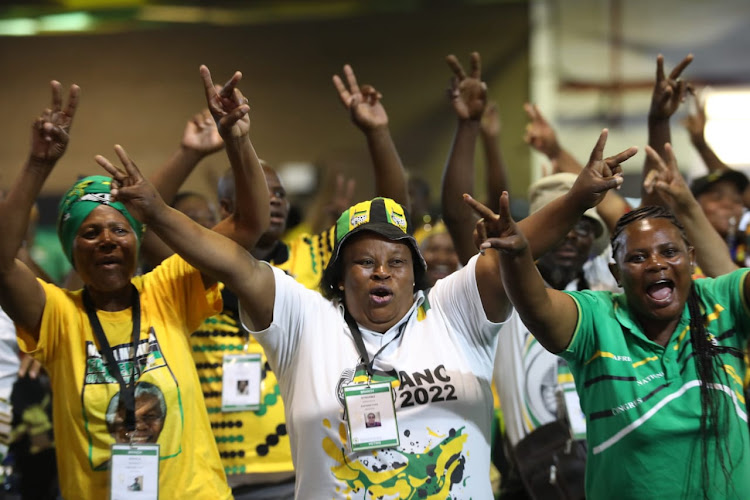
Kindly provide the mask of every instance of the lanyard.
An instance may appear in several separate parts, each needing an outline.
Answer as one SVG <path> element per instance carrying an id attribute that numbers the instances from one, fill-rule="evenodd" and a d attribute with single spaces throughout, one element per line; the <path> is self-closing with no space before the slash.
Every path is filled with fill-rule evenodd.
<path id="1" fill-rule="evenodd" d="M 120 400 L 123 404 L 126 412 L 125 417 L 125 425 L 128 432 L 132 432 L 135 428 L 135 400 L 134 396 L 135 388 L 135 378 L 134 374 L 136 361 L 135 356 L 140 333 L 140 320 L 141 316 L 139 294 L 135 286 L 132 286 L 132 341 L 130 345 L 132 364 L 132 370 L 130 374 L 130 383 L 126 385 L 118 364 L 115 359 L 111 348 L 99 320 L 87 289 L 84 288 L 82 299 L 92 329 L 107 363 L 109 374 L 116 379 L 120 387 Z"/>
<path id="2" fill-rule="evenodd" d="M 364 362 L 368 377 L 368 386 L 374 374 L 373 366 L 376 358 L 391 343 L 400 337 L 408 321 L 408 319 L 402 323 L 397 334 L 375 354 L 370 361 L 363 339 L 361 332 L 356 322 L 347 310 L 345 308 L 345 320 L 348 325 L 354 339 L 358 351 Z"/>

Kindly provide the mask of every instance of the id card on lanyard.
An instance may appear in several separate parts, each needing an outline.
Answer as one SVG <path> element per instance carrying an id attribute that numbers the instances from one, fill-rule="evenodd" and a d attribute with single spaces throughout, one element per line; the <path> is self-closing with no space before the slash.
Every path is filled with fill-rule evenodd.
<path id="1" fill-rule="evenodd" d="M 90 324 L 102 354 L 107 362 L 107 371 L 118 383 L 120 390 L 120 403 L 125 411 L 125 420 L 126 436 L 131 440 L 130 444 L 113 444 L 110 448 L 110 500 L 126 500 L 131 499 L 158 500 L 159 456 L 159 444 L 133 444 L 137 423 L 135 412 L 135 389 L 137 348 L 140 336 L 140 327 L 141 313 L 139 292 L 132 284 L 132 336 L 129 348 L 131 364 L 131 370 L 128 381 L 125 380 L 96 312 L 93 302 L 87 289 L 83 290 L 82 299 Z"/>
<path id="2" fill-rule="evenodd" d="M 159 496 L 159 444 L 153 444 L 137 445 L 133 444 L 114 444 L 111 449 L 112 453 L 110 464 L 110 500 L 157 500 Z"/>
<path id="3" fill-rule="evenodd" d="M 240 354 L 225 355 L 223 359 L 222 388 L 222 412 L 247 411 L 254 411 L 260 409 L 260 403 L 262 372 L 262 362 L 260 353 Z"/>
<path id="4" fill-rule="evenodd" d="M 344 397 L 348 422 L 348 443 L 351 451 L 356 452 L 371 449 L 397 447 L 400 443 L 395 403 L 390 382 L 372 382 L 374 371 L 373 366 L 376 358 L 388 345 L 400 337 L 404 330 L 408 320 L 402 323 L 397 334 L 370 359 L 359 327 L 349 312 L 345 311 L 345 320 L 348 325 L 357 349 L 367 371 L 368 379 L 366 384 L 350 384 L 343 387 Z"/>

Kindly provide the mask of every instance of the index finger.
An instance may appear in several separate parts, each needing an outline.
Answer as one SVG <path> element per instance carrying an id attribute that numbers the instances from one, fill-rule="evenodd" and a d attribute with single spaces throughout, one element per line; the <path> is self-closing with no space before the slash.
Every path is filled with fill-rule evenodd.
<path id="1" fill-rule="evenodd" d="M 622 163 L 626 161 L 632 157 L 637 153 L 638 149 L 636 146 L 633 146 L 617 154 L 607 158 L 606 160 L 609 166 L 613 167 Z"/>
<path id="2" fill-rule="evenodd" d="M 657 55 L 657 63 L 656 78 L 657 82 L 662 81 L 665 79 L 664 68 L 664 59 L 662 54 Z"/>
<path id="3" fill-rule="evenodd" d="M 607 140 L 608 134 L 608 129 L 604 128 L 602 131 L 593 149 L 590 157 L 589 162 L 590 163 L 601 160 L 603 156 L 603 151 Z"/>
<path id="4" fill-rule="evenodd" d="M 332 80 L 342 102 L 345 106 L 349 106 L 352 97 L 350 93 L 346 88 L 341 78 L 337 75 L 333 75 Z"/>
<path id="5" fill-rule="evenodd" d="M 222 98 L 226 98 L 228 99 L 232 97 L 237 86 L 242 77 L 242 73 L 240 71 L 236 71 L 233 75 L 224 85 L 219 92 L 219 94 Z"/>
<path id="6" fill-rule="evenodd" d="M 685 68 L 692 62 L 693 58 L 693 54 L 688 54 L 672 71 L 670 74 L 670 79 L 677 79 Z"/>
<path id="7" fill-rule="evenodd" d="M 64 112 L 69 118 L 73 118 L 77 109 L 79 99 L 80 91 L 80 87 L 74 83 L 69 89 L 68 102 Z"/>
<path id="8" fill-rule="evenodd" d="M 50 83 L 52 94 L 52 112 L 59 112 L 62 107 L 62 86 L 60 82 L 56 80 L 52 80 Z"/>
<path id="9" fill-rule="evenodd" d="M 466 79 L 466 74 L 463 69 L 462 66 L 458 60 L 455 55 L 451 54 L 446 57 L 446 61 L 452 70 L 459 80 L 463 80 Z"/>
<path id="10" fill-rule="evenodd" d="M 116 144 L 114 148 L 116 153 L 120 159 L 129 177 L 136 179 L 142 178 L 142 175 L 123 147 L 118 144 Z"/>
<path id="11" fill-rule="evenodd" d="M 199 69 L 204 85 L 205 91 L 206 96 L 209 103 L 213 101 L 218 95 L 217 90 L 212 80 L 210 71 L 207 66 L 201 65 Z"/>
<path id="12" fill-rule="evenodd" d="M 471 69 L 471 77 L 477 79 L 481 79 L 481 57 L 477 51 L 471 53 L 470 57 Z"/>
<path id="13" fill-rule="evenodd" d="M 482 218 L 490 219 L 495 217 L 495 213 L 489 208 L 468 194 L 464 192 L 463 197 L 464 202 L 468 205 Z"/>

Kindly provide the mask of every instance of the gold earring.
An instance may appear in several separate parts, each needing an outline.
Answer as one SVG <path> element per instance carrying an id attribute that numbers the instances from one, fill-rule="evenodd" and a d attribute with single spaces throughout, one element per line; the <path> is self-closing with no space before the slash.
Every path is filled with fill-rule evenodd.
<path id="1" fill-rule="evenodd" d="M 344 286 L 343 285 L 339 285 L 338 289 L 342 291 L 344 290 Z"/>

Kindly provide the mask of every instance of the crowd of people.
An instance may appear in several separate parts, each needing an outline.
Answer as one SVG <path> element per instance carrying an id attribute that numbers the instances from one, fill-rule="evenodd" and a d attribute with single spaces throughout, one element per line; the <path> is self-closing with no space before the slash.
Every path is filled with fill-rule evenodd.
<path id="1" fill-rule="evenodd" d="M 52 103 L 34 122 L 28 159 L 0 201 L 0 322 L 3 371 L 0 402 L 28 396 L 27 378 L 48 377 L 46 425 L 31 426 L 32 414 L 14 419 L 8 439 L 47 449 L 46 459 L 18 463 L 23 498 L 49 498 L 342 499 L 746 498 L 750 493 L 750 432 L 746 408 L 750 314 L 748 178 L 724 164 L 705 141 L 706 115 L 700 105 L 684 124 L 710 173 L 688 184 L 679 171 L 671 144 L 671 118 L 685 100 L 699 96 L 681 75 L 693 59 L 688 55 L 667 75 L 660 55 L 647 125 L 641 206 L 632 206 L 617 192 L 623 181 L 622 164 L 637 155 L 636 147 L 605 156 L 609 130 L 602 130 L 584 164 L 559 143 L 554 129 L 536 105 L 527 104 L 526 143 L 549 158 L 554 170 L 528 187 L 529 213 L 515 223 L 500 144 L 500 115 L 482 79 L 480 54 L 470 54 L 468 72 L 455 55 L 445 58 L 452 75 L 446 110 L 456 116 L 456 129 L 442 177 L 439 208 L 431 212 L 425 183 L 407 175 L 390 134 L 388 115 L 376 87 L 361 84 L 348 64 L 332 83 L 352 124 L 363 133 L 372 163 L 375 198 L 353 201 L 353 182 L 339 179 L 335 195 L 312 222 L 288 233 L 289 198 L 277 171 L 257 154 L 250 137 L 250 108 L 237 71 L 224 86 L 215 86 L 208 67 L 199 67 L 208 108 L 188 120 L 178 150 L 147 180 L 123 146 L 115 145 L 115 157 L 96 156 L 101 171 L 76 180 L 60 200 L 57 229 L 61 247 L 73 270 L 63 284 L 54 282 L 31 260 L 27 247 L 36 201 L 50 172 L 66 153 L 81 89 L 51 82 Z M 230 167 L 219 179 L 215 201 L 180 188 L 202 159 L 223 150 Z M 486 193 L 474 197 L 476 141 L 485 153 Z M 53 440 L 57 460 L 48 460 Z"/>

